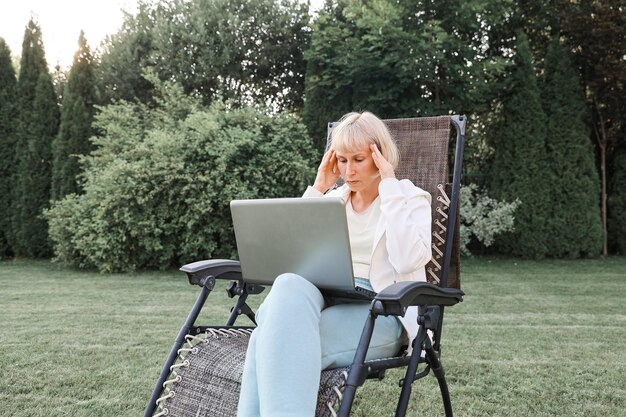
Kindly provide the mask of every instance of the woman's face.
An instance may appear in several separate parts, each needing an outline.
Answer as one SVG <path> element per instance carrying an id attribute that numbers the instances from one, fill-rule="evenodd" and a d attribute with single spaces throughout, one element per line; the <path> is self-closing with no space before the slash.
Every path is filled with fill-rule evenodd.
<path id="1" fill-rule="evenodd" d="M 379 171 L 373 160 L 370 147 L 367 144 L 360 148 L 350 151 L 336 152 L 337 164 L 341 176 L 352 192 L 366 191 L 373 187 L 377 189 L 380 179 Z"/>

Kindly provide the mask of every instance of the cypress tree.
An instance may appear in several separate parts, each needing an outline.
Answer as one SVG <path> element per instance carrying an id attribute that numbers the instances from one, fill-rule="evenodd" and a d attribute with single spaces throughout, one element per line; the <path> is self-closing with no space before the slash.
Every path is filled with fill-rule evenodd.
<path id="1" fill-rule="evenodd" d="M 491 191 L 494 198 L 507 201 L 521 200 L 521 205 L 516 209 L 514 231 L 499 238 L 496 246 L 503 252 L 521 257 L 540 258 L 546 256 L 548 240 L 545 231 L 546 219 L 549 214 L 550 200 L 548 181 L 549 166 L 545 155 L 546 131 L 546 118 L 541 105 L 540 94 L 527 37 L 521 32 L 517 37 L 513 71 L 510 75 L 510 90 L 502 105 L 502 122 L 494 137 L 495 155 L 491 175 Z"/>
<path id="2" fill-rule="evenodd" d="M 18 82 L 18 107 L 19 117 L 16 152 L 17 167 L 12 212 L 12 226 L 15 238 L 14 250 L 16 255 L 27 256 L 48 256 L 50 252 L 47 236 L 47 225 L 42 216 L 42 210 L 50 205 L 51 143 L 58 130 L 59 113 L 51 77 L 47 69 L 40 27 L 31 19 L 27 26 L 24 37 Z"/>
<path id="3" fill-rule="evenodd" d="M 15 103 L 17 83 L 15 71 L 12 64 L 10 49 L 4 39 L 0 38 L 0 162 L 0 207 L 0 259 L 11 255 L 11 216 L 11 193 L 13 189 L 13 175 L 16 169 L 15 155 L 16 137 L 15 139 L 16 109 Z"/>
<path id="4" fill-rule="evenodd" d="M 55 139 L 53 145 L 52 185 L 51 196 L 53 200 L 58 200 L 70 193 L 79 193 L 77 177 L 80 172 L 78 156 L 87 154 L 91 150 L 89 139 L 91 135 L 91 127 L 95 97 L 93 57 L 82 30 L 78 41 L 79 47 L 75 55 L 63 96 L 59 134 Z"/>
<path id="5" fill-rule="evenodd" d="M 18 215 L 21 221 L 18 225 L 18 239 L 21 244 L 22 254 L 31 257 L 42 257 L 51 255 L 50 246 L 48 240 L 48 229 L 46 220 L 42 216 L 43 209 L 49 208 L 51 179 L 51 144 L 58 131 L 59 113 L 51 77 L 48 73 L 41 73 L 38 80 L 33 106 L 33 119 L 29 126 L 30 132 L 27 148 L 23 152 L 18 165 L 18 179 L 16 186 L 19 193 L 18 200 Z"/>
<path id="6" fill-rule="evenodd" d="M 545 78 L 542 90 L 543 107 L 547 118 L 547 154 L 551 169 L 550 183 L 551 211 L 546 228 L 549 238 L 548 256 L 574 258 L 582 256 L 598 256 L 602 248 L 603 240 L 602 222 L 599 203 L 600 187 L 599 178 L 595 163 L 595 154 L 590 138 L 590 132 L 586 122 L 586 107 L 579 75 L 573 66 L 570 57 L 556 36 L 549 46 L 545 60 Z"/>

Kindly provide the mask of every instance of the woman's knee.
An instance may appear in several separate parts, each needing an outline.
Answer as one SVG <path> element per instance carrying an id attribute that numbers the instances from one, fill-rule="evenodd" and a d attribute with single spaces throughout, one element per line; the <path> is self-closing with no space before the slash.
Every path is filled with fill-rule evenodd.
<path id="1" fill-rule="evenodd" d="M 293 289 L 303 285 L 306 283 L 311 285 L 306 279 L 299 275 L 294 273 L 284 273 L 276 277 L 272 286 L 272 290 L 280 289 L 284 288 L 287 290 Z"/>
<path id="2" fill-rule="evenodd" d="M 270 294 L 291 299 L 296 298 L 312 298 L 316 300 L 323 299 L 319 290 L 310 282 L 301 276 L 293 273 L 285 273 L 278 276 L 273 283 Z"/>
<path id="3" fill-rule="evenodd" d="M 270 291 L 259 312 L 269 307 L 267 304 L 271 304 L 273 308 L 284 310 L 295 309 L 300 310 L 308 305 L 315 311 L 320 311 L 324 306 L 324 300 L 320 291 L 306 279 L 296 274 L 290 273 L 286 273 L 278 276 L 275 280 Z"/>

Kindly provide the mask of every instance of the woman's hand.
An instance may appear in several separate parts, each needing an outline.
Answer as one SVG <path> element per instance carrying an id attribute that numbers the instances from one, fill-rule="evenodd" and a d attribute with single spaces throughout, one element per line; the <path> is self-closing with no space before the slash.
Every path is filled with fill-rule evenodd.
<path id="1" fill-rule="evenodd" d="M 386 160 L 378 148 L 375 144 L 371 144 L 370 148 L 372 151 L 372 157 L 375 164 L 379 170 L 382 179 L 389 178 L 395 178 L 395 174 L 393 166 Z"/>
<path id="2" fill-rule="evenodd" d="M 337 163 L 336 155 L 334 149 L 330 148 L 324 155 L 318 169 L 316 178 L 313 187 L 319 191 L 324 193 L 334 185 L 338 179 L 340 175 Z"/>

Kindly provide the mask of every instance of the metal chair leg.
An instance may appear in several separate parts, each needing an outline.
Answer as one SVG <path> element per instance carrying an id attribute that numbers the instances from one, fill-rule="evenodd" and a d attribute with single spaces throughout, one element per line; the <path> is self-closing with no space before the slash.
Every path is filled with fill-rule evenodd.
<path id="1" fill-rule="evenodd" d="M 363 385 L 367 377 L 368 371 L 367 367 L 364 365 L 365 359 L 367 353 L 373 332 L 376 316 L 372 313 L 370 313 L 364 327 L 354 359 L 349 371 L 339 410 L 338 417 L 348 417 L 355 397 L 357 387 Z"/>
<path id="2" fill-rule="evenodd" d="M 431 368 L 434 374 L 437 379 L 439 385 L 443 403 L 446 417 L 453 417 L 451 402 L 448 386 L 445 377 L 445 372 L 440 360 L 437 354 L 431 345 L 430 347 L 426 349 L 426 354 L 431 365 Z"/>
<path id="3" fill-rule="evenodd" d="M 200 293 L 195 303 L 179 333 L 175 340 L 158 379 L 144 414 L 144 417 L 151 417 L 156 409 L 156 402 L 163 388 L 163 384 L 170 372 L 170 368 L 174 363 L 178 355 L 178 351 L 181 347 L 185 340 L 185 336 L 190 332 L 208 296 L 213 288 L 213 285 L 208 286 L 206 284 L 202 288 Z"/>
<path id="4" fill-rule="evenodd" d="M 406 369 L 405 377 L 403 381 L 400 396 L 396 410 L 395 417 L 404 417 L 406 414 L 412 389 L 412 385 L 415 380 L 415 377 L 420 360 L 424 342 L 428 335 L 424 327 L 425 326 L 420 326 L 416 337 L 413 344 L 413 351 L 408 365 Z"/>

